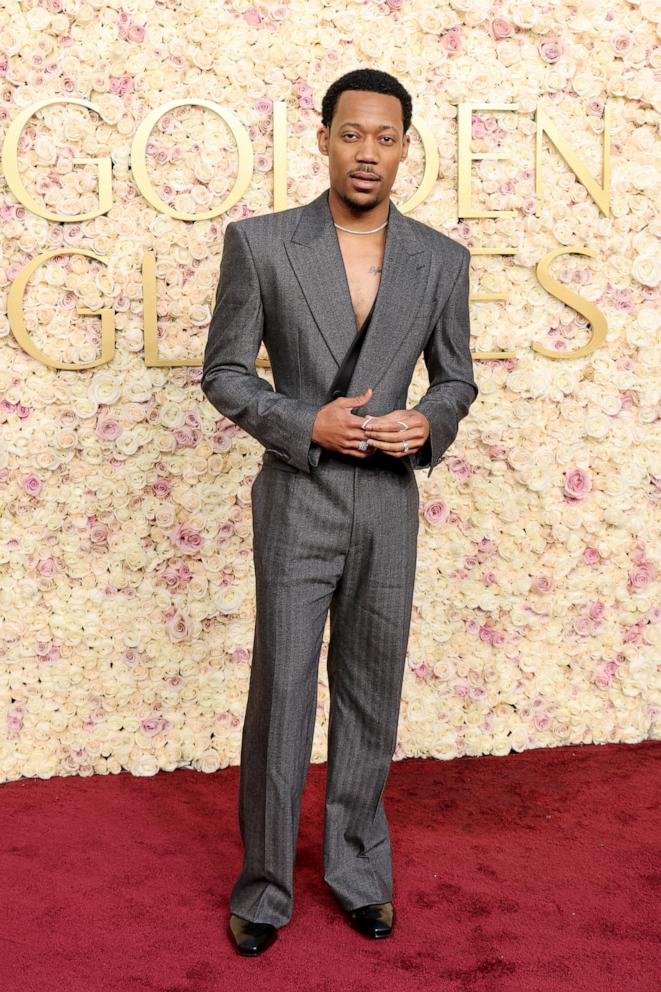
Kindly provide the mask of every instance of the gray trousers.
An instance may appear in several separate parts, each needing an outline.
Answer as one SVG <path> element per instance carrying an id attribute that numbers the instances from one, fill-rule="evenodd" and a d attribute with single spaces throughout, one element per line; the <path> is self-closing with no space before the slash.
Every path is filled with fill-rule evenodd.
<path id="1" fill-rule="evenodd" d="M 244 849 L 243 867 L 230 895 L 230 911 L 250 920 L 282 926 L 290 920 L 293 909 L 293 879 L 301 800 L 311 755 L 315 723 L 319 658 L 329 609 L 331 626 L 327 664 L 330 700 L 323 848 L 324 878 L 343 910 L 392 899 L 393 886 L 390 839 L 383 803 L 383 795 L 395 747 L 413 597 L 417 550 L 419 495 L 414 472 L 408 462 L 378 453 L 367 459 L 335 457 L 325 451 L 310 476 L 267 451 L 252 488 L 253 548 L 256 588 L 256 613 L 251 674 L 242 735 L 238 820 Z"/>

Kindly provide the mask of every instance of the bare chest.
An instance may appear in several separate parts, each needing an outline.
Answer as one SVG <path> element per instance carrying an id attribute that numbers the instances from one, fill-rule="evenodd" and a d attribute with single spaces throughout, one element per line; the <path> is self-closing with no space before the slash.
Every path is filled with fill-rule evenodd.
<path id="1" fill-rule="evenodd" d="M 374 239 L 348 235 L 339 241 L 346 273 L 357 330 L 360 329 L 372 306 L 376 297 L 380 283 L 384 251 L 384 238 Z M 368 240 L 367 244 L 361 243 Z"/>

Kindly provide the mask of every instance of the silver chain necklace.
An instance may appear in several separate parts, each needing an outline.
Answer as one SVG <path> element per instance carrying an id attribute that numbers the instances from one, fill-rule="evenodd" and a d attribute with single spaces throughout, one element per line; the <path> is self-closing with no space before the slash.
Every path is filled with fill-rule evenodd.
<path id="1" fill-rule="evenodd" d="M 378 232 L 387 226 L 388 220 L 379 226 L 373 229 L 364 231 L 360 230 L 353 230 L 343 226 L 334 222 L 334 226 L 339 229 L 348 233 L 360 235 L 366 235 Z"/>

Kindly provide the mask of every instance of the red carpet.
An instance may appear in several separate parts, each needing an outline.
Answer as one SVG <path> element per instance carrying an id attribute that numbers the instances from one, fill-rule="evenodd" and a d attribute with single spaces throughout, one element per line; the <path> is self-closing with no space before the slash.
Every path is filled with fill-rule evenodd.
<path id="1" fill-rule="evenodd" d="M 239 957 L 226 931 L 229 890 L 241 865 L 237 813 L 238 767 L 207 775 L 183 769 L 146 779 L 130 776 L 25 780 L 1 785 L 2 875 L 1 992 L 300 992 L 437 992 L 658 992 L 661 987 L 661 742 L 648 741 L 632 745 L 578 746 L 447 761 L 410 759 L 393 763 L 385 795 L 394 856 L 396 928 L 392 938 L 373 942 L 348 928 L 322 878 L 321 843 L 325 765 L 311 765 L 301 813 L 294 914 L 273 947 L 256 960 Z"/>

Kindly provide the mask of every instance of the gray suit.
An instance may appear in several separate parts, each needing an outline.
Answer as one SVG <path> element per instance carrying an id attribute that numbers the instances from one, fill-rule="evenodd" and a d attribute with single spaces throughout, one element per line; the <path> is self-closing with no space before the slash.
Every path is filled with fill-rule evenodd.
<path id="1" fill-rule="evenodd" d="M 398 459 L 379 452 L 363 460 L 330 452 L 311 440 L 314 421 L 356 330 L 347 277 L 325 190 L 308 205 L 228 223 L 213 314 L 204 359 L 202 389 L 213 406 L 259 441 L 267 449 L 252 488 L 256 613 L 251 676 L 242 736 L 239 822 L 246 858 L 230 897 L 230 910 L 250 920 L 282 926 L 293 910 L 293 875 L 301 798 L 310 758 L 315 721 L 318 664 L 327 614 L 331 624 L 327 666 L 330 696 L 327 781 L 324 829 L 324 878 L 344 910 L 392 899 L 391 848 L 382 798 L 396 741 L 416 567 L 419 497 L 414 468 L 435 468 L 456 436 L 459 423 L 478 394 L 469 348 L 468 275 L 470 252 L 450 238 L 401 213 L 391 201 L 380 286 L 372 320 L 346 395 L 374 388 L 370 401 L 352 412 L 377 416 L 406 407 L 407 393 L 419 356 L 423 351 L 431 386 L 416 406 L 431 422 L 430 436 L 418 453 Z M 256 373 L 255 360 L 263 338 L 269 356 L 275 388 Z"/>

